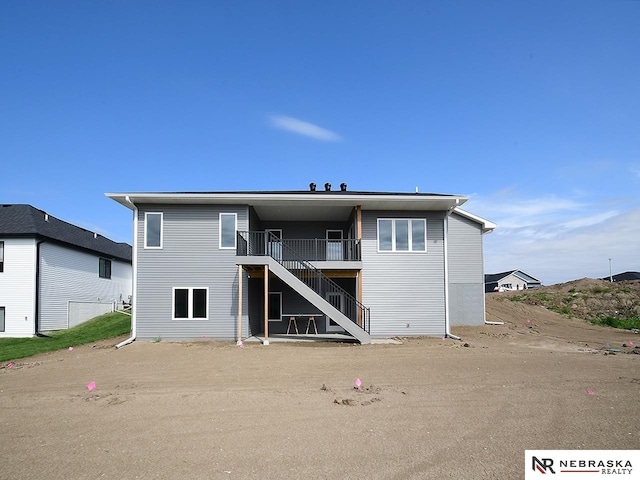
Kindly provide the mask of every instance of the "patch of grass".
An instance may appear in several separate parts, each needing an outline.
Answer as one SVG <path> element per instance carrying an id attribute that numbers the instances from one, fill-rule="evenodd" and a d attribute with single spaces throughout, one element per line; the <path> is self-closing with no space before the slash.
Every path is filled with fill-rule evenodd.
<path id="1" fill-rule="evenodd" d="M 550 305 L 547 310 L 550 310 L 560 314 L 571 316 L 571 310 L 568 306 L 558 307 L 554 305 Z"/>
<path id="2" fill-rule="evenodd" d="M 131 331 L 131 319 L 130 315 L 118 312 L 113 312 L 95 318 L 70 329 L 53 332 L 50 336 L 26 338 L 8 338 L 0 339 L 0 362 L 5 361 L 25 358 L 42 353 L 63 349 L 70 347 L 127 334 Z"/>
<path id="3" fill-rule="evenodd" d="M 514 302 L 525 302 L 532 303 L 532 300 L 537 300 L 543 302 L 549 301 L 553 298 L 553 294 L 548 293 L 544 292 L 539 292 L 535 293 L 526 293 L 519 295 L 510 296 L 509 299 Z"/>
<path id="4" fill-rule="evenodd" d="M 640 329 L 640 317 L 636 316 L 629 317 L 625 318 L 619 318 L 607 316 L 608 317 L 601 317 L 588 320 L 595 325 L 608 326 L 616 328 L 629 330 L 636 329 Z"/>
<path id="5" fill-rule="evenodd" d="M 596 287 L 592 287 L 590 291 L 595 294 L 608 293 L 612 292 L 612 288 L 611 287 L 595 286 Z"/>

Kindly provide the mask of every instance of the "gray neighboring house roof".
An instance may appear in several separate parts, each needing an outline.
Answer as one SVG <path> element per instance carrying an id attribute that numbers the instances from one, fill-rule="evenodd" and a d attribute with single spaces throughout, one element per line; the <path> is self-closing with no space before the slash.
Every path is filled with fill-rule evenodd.
<path id="1" fill-rule="evenodd" d="M 612 278 L 614 282 L 630 280 L 640 280 L 640 272 L 635 272 L 627 271 L 629 272 L 620 273 L 612 276 L 611 279 Z M 609 276 L 601 278 L 601 280 L 604 280 L 609 281 L 610 277 Z"/>
<path id="2" fill-rule="evenodd" d="M 2 204 L 0 208 L 0 236 L 5 237 L 39 238 L 53 241 L 108 257 L 131 263 L 132 259 L 132 247 L 126 243 L 115 242 L 101 235 L 69 223 L 52 216 L 28 204 Z"/>

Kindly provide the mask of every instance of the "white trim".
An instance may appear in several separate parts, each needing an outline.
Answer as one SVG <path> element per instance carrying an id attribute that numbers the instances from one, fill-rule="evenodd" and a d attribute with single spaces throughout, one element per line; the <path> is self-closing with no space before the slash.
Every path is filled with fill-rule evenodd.
<path id="1" fill-rule="evenodd" d="M 476 215 L 456 207 L 453 211 L 458 214 L 466 218 L 482 225 L 482 233 L 489 233 L 497 228 L 497 224 L 496 224 Z"/>
<path id="2" fill-rule="evenodd" d="M 143 239 L 144 245 L 143 244 L 144 249 L 163 249 L 163 224 L 164 226 L 163 212 L 145 212 L 144 227 L 144 235 Z M 147 246 L 147 219 L 148 215 L 160 215 L 160 246 Z"/>
<path id="3" fill-rule="evenodd" d="M 423 254 L 427 253 L 427 222 L 425 218 L 377 218 L 377 238 L 376 236 L 377 244 L 377 253 L 396 253 Z M 396 221 L 408 221 L 408 250 L 396 250 Z M 392 250 L 380 250 L 380 221 L 392 221 L 391 239 L 392 245 Z M 413 250 L 413 238 L 412 221 L 421 221 L 424 225 L 424 250 Z"/>
<path id="4" fill-rule="evenodd" d="M 172 320 L 178 321 L 191 320 L 197 320 L 197 321 L 209 319 L 209 304 L 210 300 L 209 291 L 209 287 L 172 287 Z M 193 290 L 206 290 L 206 317 L 193 317 Z M 188 316 L 176 318 L 175 315 L 175 294 L 176 290 L 188 290 L 188 299 L 187 297 L 188 305 L 187 304 L 188 311 Z"/>
<path id="5" fill-rule="evenodd" d="M 238 223 L 237 218 L 237 213 L 227 212 L 219 212 L 219 243 L 218 245 L 219 249 L 231 250 L 235 250 L 237 246 L 237 227 Z M 222 246 L 222 216 L 234 216 L 234 246 Z"/>

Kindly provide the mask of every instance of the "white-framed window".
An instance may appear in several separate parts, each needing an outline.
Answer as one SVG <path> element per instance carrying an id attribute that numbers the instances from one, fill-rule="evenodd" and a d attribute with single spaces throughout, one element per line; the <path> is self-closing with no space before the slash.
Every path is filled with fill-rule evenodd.
<path id="1" fill-rule="evenodd" d="M 219 213 L 219 249 L 236 249 L 237 235 L 236 237 L 237 227 L 237 213 Z"/>
<path id="2" fill-rule="evenodd" d="M 269 321 L 282 321 L 282 292 L 269 292 L 268 320 Z"/>
<path id="3" fill-rule="evenodd" d="M 99 259 L 99 277 L 101 278 L 110 279 L 111 277 L 111 271 L 112 263 L 110 259 L 100 258 Z"/>
<path id="4" fill-rule="evenodd" d="M 145 212 L 144 237 L 144 249 L 163 249 L 163 212 Z"/>
<path id="5" fill-rule="evenodd" d="M 172 320 L 207 320 L 209 309 L 209 291 L 208 287 L 174 287 L 172 298 Z"/>
<path id="6" fill-rule="evenodd" d="M 2 306 L 0 308 L 0 332 L 5 332 L 5 308 L 6 307 Z"/>
<path id="7" fill-rule="evenodd" d="M 380 218 L 378 221 L 378 252 L 426 252 L 426 219 L 386 219 Z"/>

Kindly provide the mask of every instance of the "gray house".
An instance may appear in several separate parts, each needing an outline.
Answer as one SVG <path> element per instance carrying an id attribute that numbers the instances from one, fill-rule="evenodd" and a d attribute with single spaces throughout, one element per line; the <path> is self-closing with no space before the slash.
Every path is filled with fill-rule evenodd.
<path id="1" fill-rule="evenodd" d="M 304 334 L 345 333 L 365 344 L 375 337 L 423 335 L 442 336 L 450 334 L 450 325 L 480 325 L 484 323 L 482 235 L 496 228 L 494 224 L 459 209 L 468 197 L 453 195 L 348 191 L 345 183 L 335 192 L 328 183 L 322 191 L 311 184 L 309 191 L 166 193 L 115 193 L 106 195 L 134 211 L 134 276 L 133 339 L 169 338 L 180 339 L 204 337 L 241 340 L 250 336 L 261 336 L 266 344 L 270 334 Z"/>
<path id="2" fill-rule="evenodd" d="M 103 236 L 66 222 L 30 205 L 22 204 L 0 204 L 0 337 L 30 337 L 41 332 L 65 329 L 93 317 L 114 309 L 114 305 L 128 300 L 132 292 L 132 247 L 125 243 L 117 243 Z"/>

